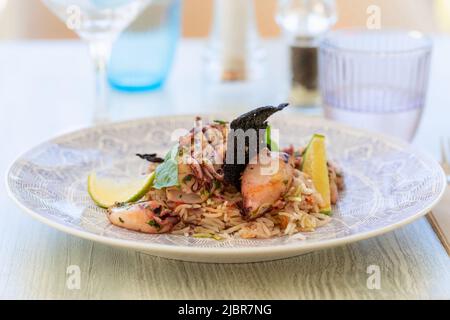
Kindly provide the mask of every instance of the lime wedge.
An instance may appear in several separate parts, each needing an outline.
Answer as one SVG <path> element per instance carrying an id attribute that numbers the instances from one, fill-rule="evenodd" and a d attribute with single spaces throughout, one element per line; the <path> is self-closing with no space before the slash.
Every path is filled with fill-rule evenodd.
<path id="1" fill-rule="evenodd" d="M 303 160 L 302 171 L 309 175 L 311 178 L 317 191 L 321 194 L 324 201 L 324 204 L 320 211 L 325 214 L 331 214 L 330 188 L 328 172 L 325 139 L 324 135 L 314 134 L 306 149 Z"/>
<path id="2" fill-rule="evenodd" d="M 109 208 L 117 202 L 133 202 L 138 200 L 144 196 L 149 191 L 153 184 L 154 177 L 154 173 L 127 180 L 119 180 L 103 177 L 98 177 L 96 173 L 94 172 L 88 176 L 88 192 L 94 202 L 99 206 L 103 208 Z"/>

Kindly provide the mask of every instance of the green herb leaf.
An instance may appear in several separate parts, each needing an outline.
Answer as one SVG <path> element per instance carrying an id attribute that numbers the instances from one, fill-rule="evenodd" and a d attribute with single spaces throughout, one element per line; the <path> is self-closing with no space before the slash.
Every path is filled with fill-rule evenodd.
<path id="1" fill-rule="evenodd" d="M 266 143 L 270 149 L 272 151 L 277 152 L 279 151 L 279 147 L 276 142 L 272 140 L 271 135 L 271 127 L 272 126 L 268 125 L 265 132 L 266 133 L 265 137 L 266 141 Z"/>
<path id="2" fill-rule="evenodd" d="M 168 187 L 177 186 L 179 185 L 178 176 L 178 143 L 169 151 L 165 157 L 164 162 L 157 167 L 155 171 L 155 175 L 154 186 L 155 189 L 160 189 Z"/>
<path id="3" fill-rule="evenodd" d="M 217 180 L 214 180 L 214 189 L 216 189 L 216 190 L 221 188 L 222 186 L 221 182 Z"/>
<path id="4" fill-rule="evenodd" d="M 214 120 L 214 122 L 219 124 L 224 125 L 228 123 L 227 121 L 221 120 Z"/>
<path id="5" fill-rule="evenodd" d="M 223 238 L 217 235 L 208 233 L 197 233 L 192 235 L 194 236 L 192 237 L 197 238 L 210 238 L 219 241 L 223 239 Z"/>
<path id="6" fill-rule="evenodd" d="M 149 225 L 158 229 L 162 228 L 161 227 L 155 220 L 150 220 L 149 222 L 148 220 L 148 225 Z"/>

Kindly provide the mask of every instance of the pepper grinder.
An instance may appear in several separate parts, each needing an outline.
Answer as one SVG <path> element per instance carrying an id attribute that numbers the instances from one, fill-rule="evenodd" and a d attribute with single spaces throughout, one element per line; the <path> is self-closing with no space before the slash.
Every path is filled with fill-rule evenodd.
<path id="1" fill-rule="evenodd" d="M 318 85 L 318 48 L 320 39 L 337 21 L 336 5 L 334 0 L 279 0 L 276 20 L 283 32 L 283 35 L 289 47 L 291 80 L 290 101 L 292 105 L 306 108 L 317 107 L 320 105 L 320 95 Z"/>

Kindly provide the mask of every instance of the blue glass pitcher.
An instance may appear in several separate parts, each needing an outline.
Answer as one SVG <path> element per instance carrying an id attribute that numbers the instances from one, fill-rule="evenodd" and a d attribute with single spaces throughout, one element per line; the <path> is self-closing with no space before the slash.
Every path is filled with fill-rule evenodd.
<path id="1" fill-rule="evenodd" d="M 181 0 L 157 0 L 152 2 L 134 22 L 125 30 L 114 44 L 108 68 L 108 80 L 112 87 L 124 91 L 136 91 L 153 90 L 162 86 L 167 77 L 171 67 L 177 43 L 180 35 L 181 13 Z"/>

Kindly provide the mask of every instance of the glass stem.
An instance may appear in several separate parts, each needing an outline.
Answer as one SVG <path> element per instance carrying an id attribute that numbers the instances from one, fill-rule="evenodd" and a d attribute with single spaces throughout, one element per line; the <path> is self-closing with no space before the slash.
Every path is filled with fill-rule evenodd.
<path id="1" fill-rule="evenodd" d="M 95 74 L 95 96 L 93 117 L 93 121 L 95 124 L 107 122 L 109 120 L 108 109 L 108 87 L 106 69 L 110 57 L 112 44 L 111 41 L 97 40 L 93 40 L 89 42 L 90 55 L 91 55 L 93 61 Z"/>

